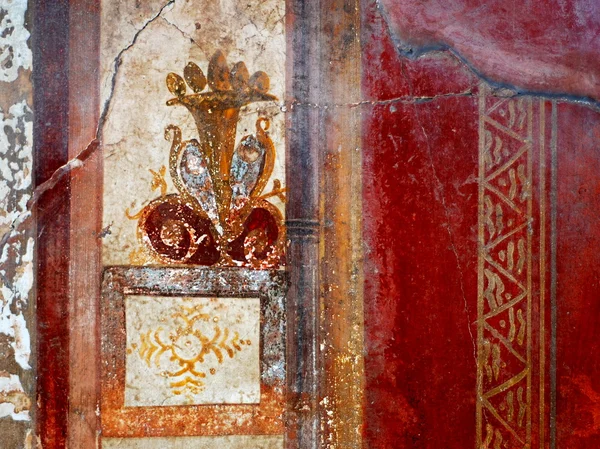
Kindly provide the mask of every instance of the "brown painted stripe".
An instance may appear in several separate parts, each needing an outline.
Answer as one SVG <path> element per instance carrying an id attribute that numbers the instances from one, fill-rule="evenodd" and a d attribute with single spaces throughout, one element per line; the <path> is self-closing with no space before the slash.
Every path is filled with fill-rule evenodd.
<path id="1" fill-rule="evenodd" d="M 37 430 L 45 449 L 64 448 L 66 443 L 69 388 L 69 347 L 68 343 L 69 327 L 68 304 L 69 278 L 69 234 L 70 182 L 65 176 L 54 188 L 40 197 L 35 210 L 37 221 L 37 271 L 36 275 L 37 295 L 37 370 L 38 374 L 37 395 Z M 68 115 L 69 87 L 68 83 L 69 53 L 69 3 L 65 0 L 46 1 L 34 0 L 31 4 L 33 20 L 32 49 L 33 53 L 34 113 L 34 182 L 36 186 L 51 178 L 52 174 L 68 161 Z"/>
<path id="2" fill-rule="evenodd" d="M 286 167 L 293 167 L 294 172 L 287 175 L 288 194 L 286 207 L 288 246 L 287 254 L 290 283 L 286 305 L 287 335 L 286 373 L 287 378 L 286 449 L 318 449 L 319 445 L 319 402 L 318 381 L 320 373 L 318 356 L 319 332 L 319 203 L 319 149 L 321 144 L 322 126 L 320 111 L 308 105 L 319 102 L 319 8 L 306 0 L 288 0 L 286 4 L 287 51 L 286 56 L 286 103 L 291 111 L 286 118 Z"/>
<path id="3" fill-rule="evenodd" d="M 100 2 L 93 0 L 78 0 L 70 5 L 69 98 L 69 158 L 78 157 L 85 161 L 83 166 L 71 172 L 70 249 L 70 273 L 69 312 L 71 317 L 69 350 L 70 354 L 68 434 L 68 448 L 95 448 L 99 429 L 99 418 L 96 413 L 99 402 L 99 311 L 101 268 L 100 234 L 102 215 L 102 154 L 96 145 L 89 145 L 96 137 L 96 130 L 99 118 Z"/>
<path id="4" fill-rule="evenodd" d="M 363 349 L 364 323 L 364 284 L 362 260 L 362 197 L 361 108 L 350 106 L 361 103 L 361 63 L 360 28 L 361 12 L 359 0 L 331 0 L 321 4 L 322 49 L 323 69 L 322 97 L 329 103 L 337 106 L 325 108 L 323 119 L 327 127 L 322 152 L 321 196 L 321 222 L 328 224 L 322 227 L 321 252 L 321 273 L 322 315 L 321 338 L 322 376 L 320 380 L 321 396 L 328 399 L 322 401 L 321 424 L 323 431 L 322 440 L 332 447 L 358 449 L 362 447 L 362 433 L 364 378 Z"/>

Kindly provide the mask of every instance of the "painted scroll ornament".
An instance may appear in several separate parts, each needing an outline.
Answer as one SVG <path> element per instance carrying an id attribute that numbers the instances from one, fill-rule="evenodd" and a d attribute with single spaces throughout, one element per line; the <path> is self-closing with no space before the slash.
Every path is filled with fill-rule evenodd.
<path id="1" fill-rule="evenodd" d="M 256 134 L 244 136 L 236 147 L 236 130 L 241 107 L 254 102 L 277 100 L 269 92 L 269 78 L 266 73 L 259 71 L 250 76 L 244 62 L 238 62 L 230 70 L 222 51 L 217 51 L 210 60 L 207 77 L 197 65 L 191 62 L 184 68 L 183 77 L 170 72 L 166 79 L 168 89 L 176 97 L 168 100 L 167 105 L 184 105 L 194 118 L 198 131 L 198 139 L 183 141 L 180 128 L 171 124 L 165 131 L 165 138 L 172 141 L 169 157 L 169 173 L 179 194 L 166 194 L 165 169 L 154 173 L 153 188 L 161 187 L 162 195 L 151 202 L 138 214 L 138 237 L 154 259 L 169 264 L 244 266 L 259 268 L 275 267 L 281 263 L 284 238 L 283 220 L 280 211 L 265 199 L 276 195 L 284 199 L 280 180 L 274 180 L 274 192 L 262 194 L 272 173 L 276 154 L 274 145 L 267 132 L 271 121 L 263 116 L 256 120 Z M 194 93 L 186 95 L 188 85 Z"/>

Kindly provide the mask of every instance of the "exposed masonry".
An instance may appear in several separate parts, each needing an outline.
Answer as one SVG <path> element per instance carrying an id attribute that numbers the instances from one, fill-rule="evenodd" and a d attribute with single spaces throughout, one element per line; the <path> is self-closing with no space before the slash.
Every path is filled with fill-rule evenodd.
<path id="1" fill-rule="evenodd" d="M 31 226 L 19 226 L 22 222 L 29 219 L 28 203 L 32 194 L 32 111 L 24 99 L 4 110 L 0 109 L 0 419 L 10 419 L 18 421 L 30 421 L 29 411 L 32 404 L 32 392 L 25 392 L 23 374 L 30 369 L 31 341 L 26 316 L 32 300 L 34 244 L 34 233 Z M 28 76 L 32 63 L 32 54 L 28 46 L 29 32 L 24 26 L 27 0 L 0 0 L 0 84 L 11 83 L 24 76 Z"/>

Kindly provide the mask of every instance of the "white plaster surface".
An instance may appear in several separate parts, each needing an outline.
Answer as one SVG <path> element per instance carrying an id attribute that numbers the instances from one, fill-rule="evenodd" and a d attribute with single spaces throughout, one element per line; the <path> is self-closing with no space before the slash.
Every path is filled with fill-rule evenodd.
<path id="1" fill-rule="evenodd" d="M 30 419 L 29 410 L 29 400 L 24 391 L 20 380 L 17 375 L 0 375 L 0 398 L 5 398 L 5 401 L 0 402 L 0 418 L 9 417 L 18 421 L 26 421 Z"/>
<path id="2" fill-rule="evenodd" d="M 147 296 L 126 296 L 126 321 L 127 343 L 125 401 L 125 406 L 160 406 L 202 404 L 247 404 L 260 402 L 260 298 L 190 298 Z"/>

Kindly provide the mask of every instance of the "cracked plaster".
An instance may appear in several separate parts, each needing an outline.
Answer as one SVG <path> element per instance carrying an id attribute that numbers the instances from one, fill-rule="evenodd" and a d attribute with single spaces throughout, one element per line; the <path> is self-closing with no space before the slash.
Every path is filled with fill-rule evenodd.
<path id="1" fill-rule="evenodd" d="M 519 2 L 508 9 L 503 2 L 481 2 L 470 0 L 459 0 L 452 2 L 437 0 L 422 1 L 408 0 L 375 0 L 397 49 L 405 57 L 415 59 L 434 50 L 447 49 L 476 73 L 479 78 L 493 85 L 505 86 L 522 93 L 534 93 L 573 100 L 598 102 L 600 98 L 600 66 L 597 58 L 600 49 L 597 31 L 600 20 L 600 3 L 588 0 L 562 0 L 560 7 L 548 5 L 543 14 L 539 13 L 539 5 L 535 2 Z"/>

